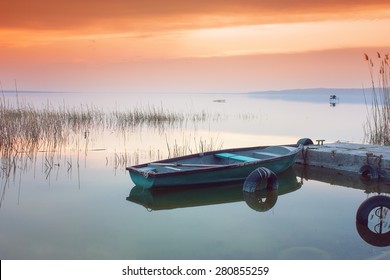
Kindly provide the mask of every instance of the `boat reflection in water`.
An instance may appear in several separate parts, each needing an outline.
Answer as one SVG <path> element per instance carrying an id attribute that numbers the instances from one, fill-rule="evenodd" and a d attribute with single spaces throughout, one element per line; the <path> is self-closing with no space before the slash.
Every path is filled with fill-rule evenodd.
<path id="1" fill-rule="evenodd" d="M 373 195 L 361 203 L 356 213 L 356 228 L 358 233 L 363 240 L 369 244 L 374 246 L 381 247 L 390 246 L 390 181 L 380 180 L 369 180 L 362 178 L 354 173 L 344 172 L 323 168 L 315 167 L 311 167 L 300 165 L 296 165 L 294 168 L 298 174 L 301 174 L 302 181 L 304 179 L 315 180 L 340 186 L 363 190 L 365 193 Z"/>
<path id="2" fill-rule="evenodd" d="M 208 185 L 195 186 L 190 188 L 169 188 L 152 191 L 139 186 L 134 186 L 126 200 L 145 206 L 149 211 L 156 210 L 166 210 L 170 209 L 210 205 L 245 201 L 250 208 L 256 211 L 263 212 L 270 210 L 276 204 L 278 196 L 298 190 L 301 186 L 297 179 L 296 174 L 293 168 L 289 168 L 285 172 L 278 174 L 278 183 L 279 185 L 277 190 L 265 190 L 252 193 L 243 192 L 243 185 L 244 181 L 226 184 Z"/>

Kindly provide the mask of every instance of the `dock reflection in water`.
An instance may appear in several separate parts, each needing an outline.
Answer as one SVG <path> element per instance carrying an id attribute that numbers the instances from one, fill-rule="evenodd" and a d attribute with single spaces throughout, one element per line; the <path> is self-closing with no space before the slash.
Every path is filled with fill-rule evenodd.
<path id="1" fill-rule="evenodd" d="M 278 179 L 279 185 L 278 190 L 270 191 L 265 190 L 260 192 L 250 193 L 243 192 L 243 181 L 227 184 L 193 186 L 191 187 L 159 190 L 151 191 L 139 186 L 134 186 L 126 200 L 145 206 L 149 211 L 156 210 L 166 210 L 170 209 L 210 205 L 245 201 L 250 208 L 257 211 L 262 212 L 268 211 L 276 204 L 278 196 L 298 190 L 301 186 L 297 179 L 295 171 L 291 168 L 278 175 Z"/>
<path id="2" fill-rule="evenodd" d="M 354 173 L 344 172 L 318 167 L 312 167 L 300 165 L 297 165 L 293 167 L 301 177 L 301 181 L 306 180 L 314 180 L 327 183 L 334 185 L 362 190 L 367 194 L 372 196 L 363 201 L 357 210 L 356 215 L 356 228 L 359 235 L 364 241 L 373 246 L 382 247 L 390 246 L 390 181 L 380 180 L 367 180 L 362 178 Z"/>

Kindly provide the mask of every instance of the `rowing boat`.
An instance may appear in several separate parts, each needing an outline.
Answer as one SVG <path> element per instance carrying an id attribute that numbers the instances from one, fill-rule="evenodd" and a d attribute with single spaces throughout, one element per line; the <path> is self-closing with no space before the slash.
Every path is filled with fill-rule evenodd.
<path id="1" fill-rule="evenodd" d="M 206 184 L 216 184 L 243 180 L 254 170 L 260 167 L 264 167 L 277 174 L 284 171 L 294 164 L 298 152 L 302 150 L 302 145 L 297 144 L 295 145 L 269 146 L 264 146 L 230 149 L 200 153 L 168 159 L 127 167 L 131 178 L 135 185 L 148 189 L 169 188 L 177 186 L 183 187 Z"/>

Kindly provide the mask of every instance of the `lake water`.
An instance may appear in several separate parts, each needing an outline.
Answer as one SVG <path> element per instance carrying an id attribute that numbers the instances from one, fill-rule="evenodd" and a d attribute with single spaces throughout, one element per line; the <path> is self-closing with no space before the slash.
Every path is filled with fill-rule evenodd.
<path id="1" fill-rule="evenodd" d="M 284 174 L 278 195 L 271 198 L 268 206 L 256 207 L 251 199 L 243 195 L 240 184 L 198 190 L 152 193 L 137 190 L 124 168 L 129 165 L 165 158 L 172 155 L 172 149 L 182 147 L 185 151 L 198 152 L 200 145 L 223 148 L 296 143 L 299 138 L 324 139 L 328 142 L 343 141 L 362 143 L 364 139 L 364 125 L 366 118 L 366 108 L 363 90 L 337 90 L 319 89 L 313 90 L 235 94 L 133 94 L 115 93 L 107 94 L 49 93 L 4 93 L 3 98 L 10 104 L 32 104 L 35 108 L 46 107 L 86 107 L 122 111 L 132 108 L 143 108 L 178 113 L 186 117 L 178 123 L 160 125 L 144 124 L 130 128 L 122 129 L 107 125 L 93 130 L 83 131 L 78 135 L 71 135 L 58 151 L 39 150 L 34 157 L 19 156 L 11 172 L 1 172 L 0 229 L 0 259 L 250 259 L 390 259 L 389 214 L 384 221 L 384 234 L 374 238 L 356 226 L 356 214 L 360 204 L 379 193 L 388 196 L 390 187 L 388 183 L 366 184 L 353 175 L 297 166 Z M 330 94 L 337 94 L 338 100 L 330 105 Z"/>

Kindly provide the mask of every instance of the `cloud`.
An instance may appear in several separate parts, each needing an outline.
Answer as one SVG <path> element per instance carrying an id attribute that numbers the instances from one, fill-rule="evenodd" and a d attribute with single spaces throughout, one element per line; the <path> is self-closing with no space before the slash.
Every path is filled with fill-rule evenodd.
<path id="1" fill-rule="evenodd" d="M 3 0 L 0 4 L 0 28 L 50 30 L 87 30 L 97 32 L 110 32 L 114 30 L 124 30 L 138 32 L 156 30 L 189 29 L 270 23 L 309 21 L 324 19 L 341 18 L 347 15 L 351 17 L 388 17 L 390 8 L 389 0 L 377 0 L 369 1 L 363 0 L 319 1 L 305 0 L 301 1 L 295 0 L 264 1 L 252 0 L 161 0 L 144 0 L 140 1 L 118 0 L 107 1 L 103 0 L 70 0 L 66 1 L 60 0 Z"/>
<path id="2" fill-rule="evenodd" d="M 390 23 L 390 3 L 386 0 L 337 0 L 332 1 L 292 0 L 265 1 L 257 0 L 110 0 L 67 0 L 0 0 L 0 58 L 3 66 L 0 70 L 0 78 L 11 83 L 17 78 L 28 88 L 65 88 L 72 83 L 72 88 L 109 88 L 114 85 L 121 85 L 125 88 L 154 91 L 159 88 L 168 90 L 185 91 L 189 89 L 204 91 L 235 91 L 256 89 L 261 86 L 267 88 L 313 86 L 352 85 L 358 75 L 350 69 L 358 69 L 359 57 L 369 47 L 388 47 L 386 32 Z M 344 49 L 346 56 L 329 56 L 326 50 Z M 355 57 L 350 58 L 351 48 L 356 48 Z M 299 55 L 311 51 L 317 51 L 316 55 Z M 347 69 L 343 69 L 340 65 L 346 65 Z"/>

